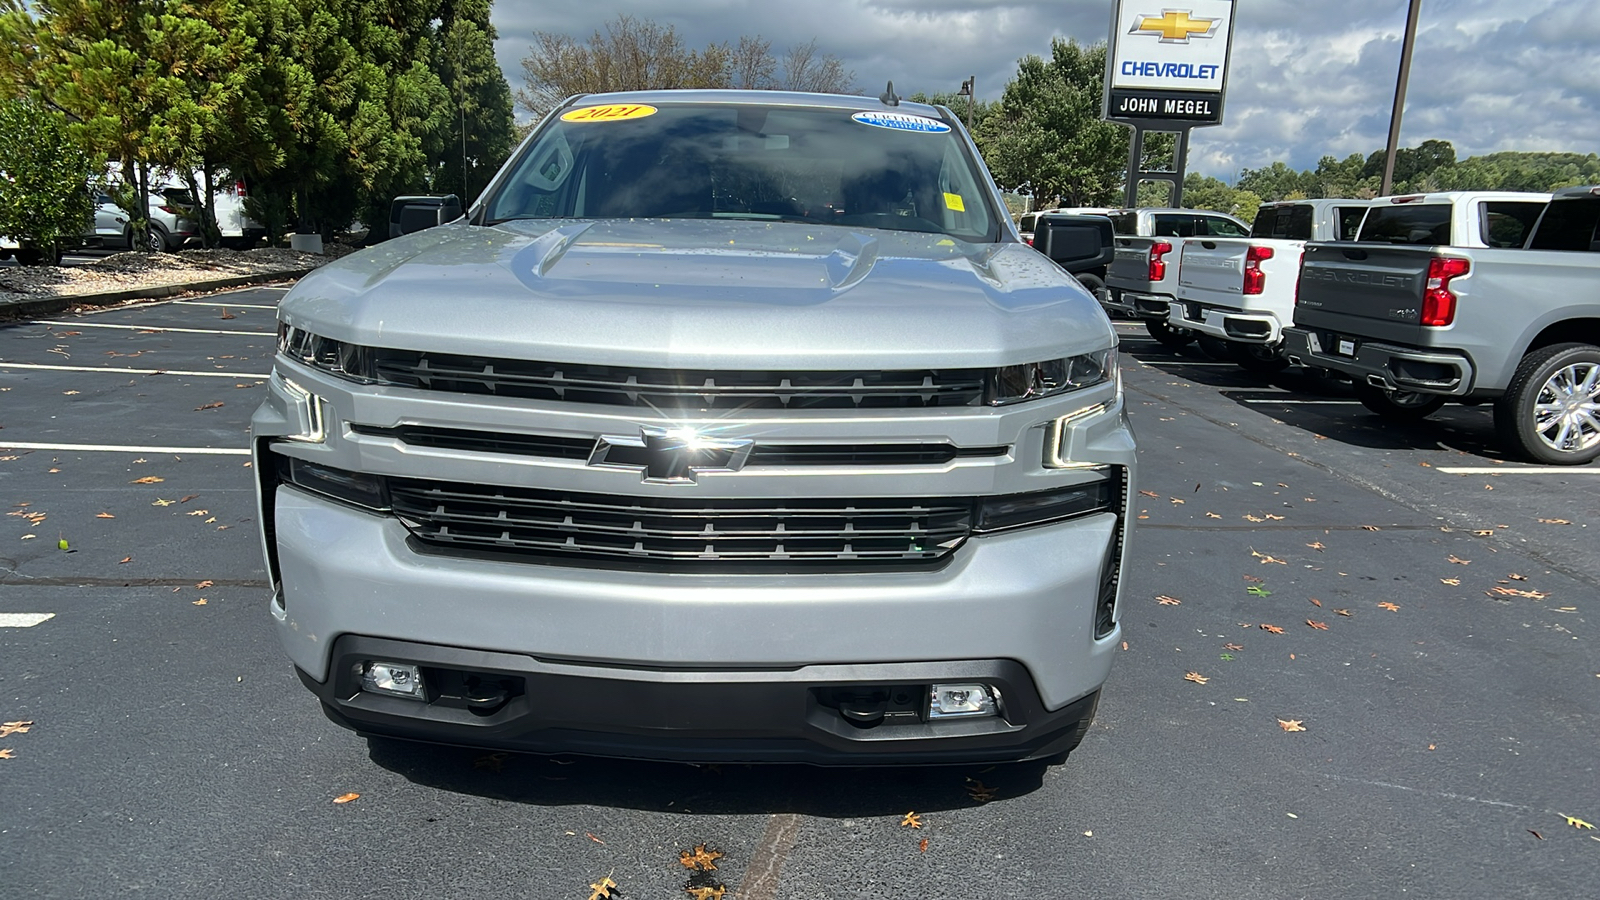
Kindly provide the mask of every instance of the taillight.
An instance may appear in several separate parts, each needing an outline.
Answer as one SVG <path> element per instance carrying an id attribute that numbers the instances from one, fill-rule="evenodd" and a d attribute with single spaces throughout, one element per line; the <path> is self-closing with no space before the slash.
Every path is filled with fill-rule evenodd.
<path id="1" fill-rule="evenodd" d="M 1034 246 L 1034 239 L 1031 235 L 1024 238 L 1025 243 L 1031 247 Z"/>
<path id="2" fill-rule="evenodd" d="M 1166 263 L 1163 258 L 1165 254 L 1172 252 L 1173 248 L 1171 243 L 1164 241 L 1157 241 L 1152 244 L 1149 251 L 1148 280 L 1153 282 L 1163 280 L 1166 275 Z"/>
<path id="3" fill-rule="evenodd" d="M 178 211 L 169 205 L 164 204 L 157 207 L 162 211 L 172 215 L 176 215 Z"/>
<path id="4" fill-rule="evenodd" d="M 1447 326 L 1452 324 L 1455 315 L 1457 296 L 1449 290 L 1452 278 L 1467 274 L 1470 270 L 1470 261 L 1464 258 L 1448 257 L 1433 257 L 1429 262 L 1421 315 L 1421 324 L 1425 326 Z"/>
<path id="5" fill-rule="evenodd" d="M 1265 273 L 1260 270 L 1260 262 L 1273 258 L 1274 254 L 1273 248 L 1261 246 L 1250 246 L 1247 251 L 1244 267 L 1243 294 L 1248 295 L 1258 295 L 1263 293 L 1265 282 Z"/>
<path id="6" fill-rule="evenodd" d="M 246 188 L 245 184 L 242 180 L 238 180 L 234 186 L 236 195 L 241 198 L 246 197 Z"/>

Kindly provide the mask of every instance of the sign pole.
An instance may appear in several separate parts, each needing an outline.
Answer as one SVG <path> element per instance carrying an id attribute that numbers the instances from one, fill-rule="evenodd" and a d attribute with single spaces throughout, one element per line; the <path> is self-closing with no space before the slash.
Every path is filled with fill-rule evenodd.
<path id="1" fill-rule="evenodd" d="M 1386 148 L 1385 162 L 1380 191 L 1380 196 L 1391 195 L 1403 110 L 1408 83 L 1412 54 L 1420 12 L 1421 0 L 1410 0 L 1407 20 Z"/>

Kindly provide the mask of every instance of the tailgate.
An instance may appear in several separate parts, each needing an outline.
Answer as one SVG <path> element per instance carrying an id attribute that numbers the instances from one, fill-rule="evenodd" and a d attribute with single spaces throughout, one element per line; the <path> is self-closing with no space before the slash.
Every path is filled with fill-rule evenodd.
<path id="1" fill-rule="evenodd" d="M 1416 344 L 1422 333 L 1420 324 L 1424 289 L 1430 260 L 1436 255 L 1433 247 L 1359 243 L 1307 243 L 1301 267 L 1295 318 L 1298 325 Z"/>
<path id="2" fill-rule="evenodd" d="M 1246 239 L 1218 239 L 1190 238 L 1183 242 L 1179 272 L 1179 286 L 1195 290 L 1235 296 L 1242 294 L 1244 264 L 1250 241 Z"/>
<path id="3" fill-rule="evenodd" d="M 1109 286 L 1122 290 L 1144 293 L 1150 291 L 1149 268 L 1149 249 L 1155 239 L 1144 237 L 1120 237 L 1115 238 L 1115 252 L 1107 273 L 1106 281 Z M 1167 258 L 1175 264 L 1172 253 Z"/>

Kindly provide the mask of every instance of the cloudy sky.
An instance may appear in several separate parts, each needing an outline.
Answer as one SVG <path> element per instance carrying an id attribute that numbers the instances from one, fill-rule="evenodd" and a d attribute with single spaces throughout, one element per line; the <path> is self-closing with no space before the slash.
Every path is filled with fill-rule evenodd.
<path id="1" fill-rule="evenodd" d="M 1051 37 L 1104 40 L 1109 30 L 1111 0 L 593 0 L 568 5 L 498 0 L 493 15 L 499 34 L 497 56 L 514 90 L 520 83 L 520 61 L 537 29 L 585 37 L 619 13 L 673 25 L 692 47 L 758 33 L 780 49 L 816 37 L 820 50 L 841 57 L 864 93 L 876 93 L 891 78 L 901 94 L 955 90 L 967 76 L 976 75 L 979 96 L 996 100 L 1024 54 L 1048 55 Z M 1195 130 L 1189 168 L 1226 179 L 1240 171 L 1283 160 L 1298 168 L 1312 168 L 1323 154 L 1368 153 L 1385 142 L 1408 0 L 1238 0 L 1226 125 Z M 1600 5 L 1587 0 L 1424 0 L 1401 142 L 1409 147 L 1431 138 L 1451 141 L 1460 157 L 1505 150 L 1600 152 Z M 1181 0 L 1152 0 L 1151 11 L 1183 7 Z"/>

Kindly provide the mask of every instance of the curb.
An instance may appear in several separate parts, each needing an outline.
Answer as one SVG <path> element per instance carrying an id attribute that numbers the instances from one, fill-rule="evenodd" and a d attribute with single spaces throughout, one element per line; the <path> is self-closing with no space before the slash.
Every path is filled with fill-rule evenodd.
<path id="1" fill-rule="evenodd" d="M 255 284 L 300 279 L 318 267 L 307 268 L 177 283 L 80 295 L 71 295 L 13 300 L 0 300 L 0 321 L 55 314 L 76 306 L 108 306 L 139 299 L 161 299 L 187 293 L 218 290 Z"/>

